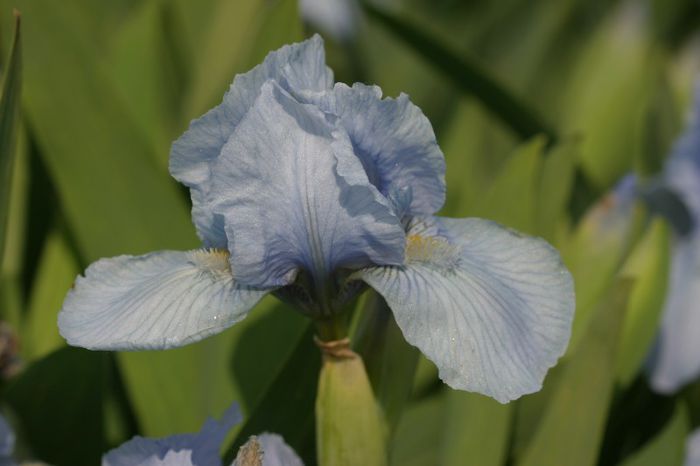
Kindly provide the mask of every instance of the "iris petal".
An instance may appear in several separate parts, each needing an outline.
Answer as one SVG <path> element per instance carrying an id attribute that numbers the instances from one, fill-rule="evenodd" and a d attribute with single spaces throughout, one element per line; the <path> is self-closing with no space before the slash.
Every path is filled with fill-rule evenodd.
<path id="1" fill-rule="evenodd" d="M 356 153 L 361 160 L 370 180 L 384 196 L 392 198 L 402 197 L 401 193 L 410 189 L 411 196 L 407 200 L 407 205 L 397 206 L 397 210 L 412 215 L 431 215 L 441 208 L 445 199 L 445 159 L 439 147 L 431 124 L 418 107 L 411 103 L 407 95 L 401 94 L 397 99 L 383 98 L 380 87 L 356 83 L 351 87 L 339 82 L 332 91 L 315 94 L 308 92 L 303 96 L 326 112 L 337 116 L 342 127 L 347 131 Z"/>
<path id="2" fill-rule="evenodd" d="M 382 294 L 393 311 L 397 322 L 408 342 L 416 346 L 437 365 L 442 379 L 453 388 L 478 392 L 506 402 L 539 390 L 546 372 L 564 352 L 569 339 L 574 307 L 573 286 L 571 276 L 561 262 L 558 253 L 543 240 L 520 235 L 489 221 L 478 219 L 437 219 L 436 225 L 425 227 L 418 224 L 409 232 L 406 264 L 402 267 L 372 267 L 359 272 L 359 277 Z M 443 234 L 435 236 L 421 235 L 419 230 Z"/>
<path id="3" fill-rule="evenodd" d="M 238 408 L 235 403 L 226 412 L 220 421 L 208 419 L 199 433 L 183 434 L 157 439 L 150 439 L 137 436 L 108 453 L 103 457 L 102 466 L 215 466 L 222 464 L 219 454 L 220 447 L 228 432 L 243 419 Z"/>
<path id="4" fill-rule="evenodd" d="M 60 332 L 70 344 L 91 349 L 113 350 L 162 349 L 181 346 L 220 332 L 244 318 L 251 307 L 269 291 L 241 287 L 233 278 L 228 260 L 228 252 L 222 251 L 199 250 L 187 252 L 163 251 L 140 256 L 122 256 L 96 261 L 86 271 L 84 277 L 78 277 L 72 290 L 68 293 L 58 319 Z"/>
<path id="5" fill-rule="evenodd" d="M 238 126 L 224 148 L 214 170 L 215 211 L 225 218 L 232 263 L 236 264 L 238 280 L 248 285 L 265 287 L 287 285 L 301 267 L 319 281 L 339 267 L 358 267 L 373 264 L 400 264 L 403 260 L 405 234 L 398 218 L 393 214 L 389 203 L 368 180 L 361 163 L 354 154 L 346 133 L 335 129 L 318 108 L 299 103 L 272 81 L 263 86 L 258 100 Z"/>
<path id="6" fill-rule="evenodd" d="M 322 39 L 318 35 L 306 41 L 286 46 L 269 54 L 262 63 L 246 73 L 236 76 L 222 103 L 191 123 L 189 128 L 172 146 L 170 160 L 170 171 L 174 178 L 191 188 L 193 207 L 193 219 L 199 235 L 206 247 L 225 247 L 227 242 L 224 233 L 222 219 L 214 215 L 209 204 L 211 172 L 211 164 L 218 156 L 233 130 L 243 118 L 259 94 L 262 84 L 268 80 L 274 80 L 283 88 L 292 93 L 305 90 L 320 91 L 331 88 L 333 81 L 332 71 L 326 66 Z"/>

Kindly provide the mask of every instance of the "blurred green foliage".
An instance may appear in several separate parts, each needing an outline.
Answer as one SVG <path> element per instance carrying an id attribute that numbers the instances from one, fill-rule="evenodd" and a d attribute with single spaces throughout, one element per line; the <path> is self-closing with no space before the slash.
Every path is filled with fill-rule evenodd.
<path id="1" fill-rule="evenodd" d="M 653 343 L 665 293 L 669 254 L 669 227 L 660 219 L 650 224 L 642 207 L 622 230 L 604 230 L 597 217 L 609 207 L 603 196 L 626 171 L 648 176 L 659 170 L 688 108 L 693 74 L 699 70 L 700 8 L 695 1 L 541 0 L 408 0 L 373 3 L 352 44 L 326 39 L 328 58 L 338 81 L 378 83 L 388 96 L 406 91 L 432 121 L 447 160 L 447 202 L 441 214 L 452 216 L 481 216 L 547 239 L 560 250 L 576 281 L 577 311 L 572 342 L 566 357 L 549 373 L 542 391 L 505 406 L 479 395 L 454 392 L 440 383 L 432 366 L 406 343 L 380 300 L 368 295 L 355 316 L 355 347 L 364 357 L 373 389 L 389 420 L 392 465 L 553 465 L 570 464 L 681 465 L 685 434 L 700 421 L 699 383 L 671 398 L 651 394 L 643 376 L 643 363 Z M 218 103 L 235 75 L 260 62 L 267 52 L 311 34 L 314 26 L 302 24 L 294 0 L 127 0 L 101 1 L 0 0 L 0 21 L 2 53 L 8 52 L 13 32 L 12 7 L 22 11 L 21 119 L 12 116 L 18 111 L 18 49 L 2 60 L 3 92 L 0 102 L 0 252 L 0 318 L 10 325 L 18 341 L 19 365 L 0 367 L 2 409 L 16 425 L 22 455 L 68 466 L 97 463 L 101 453 L 136 434 L 155 436 L 197 430 L 207 416 L 217 416 L 234 400 L 240 401 L 247 420 L 230 438 L 228 456 L 251 434 L 266 430 L 281 432 L 308 464 L 315 464 L 313 407 L 320 357 L 311 343 L 308 321 L 269 297 L 247 320 L 215 338 L 168 352 L 96 353 L 66 348 L 56 328 L 56 315 L 74 278 L 90 261 L 107 256 L 199 247 L 189 216 L 188 193 L 167 175 L 169 145 L 193 119 Z"/>

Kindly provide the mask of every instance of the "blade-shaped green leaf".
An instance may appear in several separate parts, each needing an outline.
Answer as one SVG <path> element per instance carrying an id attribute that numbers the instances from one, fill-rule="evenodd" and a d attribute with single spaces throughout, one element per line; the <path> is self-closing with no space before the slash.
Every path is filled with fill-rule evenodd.
<path id="1" fill-rule="evenodd" d="M 144 2 L 122 23 L 120 28 L 111 38 L 109 62 L 121 98 L 134 121 L 139 124 L 149 138 L 158 161 L 163 168 L 167 168 L 170 143 L 178 135 L 183 94 L 189 77 L 189 68 L 185 67 L 182 46 L 177 40 L 179 36 L 177 17 L 174 12 L 172 2 L 154 1 Z"/>
<path id="2" fill-rule="evenodd" d="M 596 308 L 597 304 L 633 249 L 643 229 L 647 213 L 638 205 L 631 212 L 618 215 L 615 210 L 617 199 L 611 194 L 602 199 L 591 208 L 580 222 L 573 234 L 561 248 L 562 254 L 574 277 L 576 300 L 576 311 L 572 331 L 572 336 L 566 354 L 572 354 L 584 339 Z"/>
<path id="3" fill-rule="evenodd" d="M 646 36 L 642 15 L 630 14 L 630 10 L 622 8 L 602 22 L 597 32 L 592 35 L 577 63 L 564 100 L 565 113 L 562 124 L 568 133 L 581 135 L 580 160 L 583 172 L 596 188 L 604 190 L 612 186 L 618 179 L 632 168 L 636 151 L 642 148 L 642 143 L 638 141 L 642 134 L 639 130 L 642 112 L 651 95 L 651 86 L 659 72 L 660 60 L 656 60 Z"/>
<path id="4" fill-rule="evenodd" d="M 544 160 L 538 185 L 535 216 L 536 220 L 536 233 L 551 242 L 555 242 L 557 229 L 565 219 L 567 207 L 571 197 L 571 191 L 574 184 L 575 164 L 577 157 L 577 151 L 578 141 L 569 140 L 562 142 L 550 150 L 549 155 Z"/>
<path id="5" fill-rule="evenodd" d="M 104 383 L 108 367 L 109 354 L 74 348 L 64 348 L 53 353 L 32 365 L 8 386 L 3 395 L 20 420 L 20 437 L 25 437 L 32 448 L 35 457 L 58 466 L 87 466 L 99 464 L 100 458 L 106 447 L 104 440 L 104 420 L 102 408 L 106 389 Z"/>
<path id="6" fill-rule="evenodd" d="M 488 218 L 524 232 L 531 233 L 535 231 L 535 204 L 538 193 L 538 181 L 542 164 L 545 141 L 543 137 L 536 137 L 518 147 L 507 161 L 470 214 L 474 216 Z"/>
<path id="7" fill-rule="evenodd" d="M 636 280 L 630 296 L 629 304 L 622 332 L 616 373 L 618 381 L 623 387 L 629 385 L 643 365 L 651 349 L 658 330 L 658 325 L 665 301 L 670 258 L 669 228 L 663 220 L 657 219 L 652 224 L 629 258 L 623 269 L 623 274 Z"/>
<path id="8" fill-rule="evenodd" d="M 631 283 L 625 280 L 618 280 L 612 286 L 596 310 L 592 324 L 586 336 L 586 344 L 580 346 L 567 362 L 556 381 L 556 387 L 551 391 L 543 412 L 539 413 L 540 420 L 535 433 L 516 464 L 520 466 L 558 466 L 564 464 L 575 466 L 586 466 L 595 464 L 603 436 L 606 418 L 613 391 L 615 378 L 615 362 L 618 351 L 618 341 L 628 300 Z"/>
<path id="9" fill-rule="evenodd" d="M 554 131 L 544 124 L 534 111 L 502 86 L 484 70 L 461 55 L 454 52 L 426 32 L 411 24 L 393 16 L 365 1 L 363 5 L 366 11 L 375 19 L 400 38 L 416 52 L 439 69 L 457 86 L 464 91 L 471 94 L 522 138 L 529 138 L 538 134 L 545 134 L 552 142 L 555 138 Z"/>
<path id="10" fill-rule="evenodd" d="M 39 358 L 63 346 L 65 342 L 58 332 L 57 315 L 66 293 L 80 270 L 63 234 L 57 229 L 53 229 L 46 240 L 36 275 L 33 281 L 28 309 L 24 320 L 22 349 L 24 357 L 29 360 Z"/>
<path id="11" fill-rule="evenodd" d="M 312 464 L 315 459 L 314 436 L 315 432 L 314 409 L 320 366 L 320 351 L 313 342 L 313 330 L 307 325 L 303 326 L 291 353 L 276 353 L 278 370 L 264 375 L 270 379 L 260 382 L 259 366 L 253 369 L 256 359 L 250 357 L 253 351 L 264 350 L 264 339 L 268 339 L 269 348 L 274 348 L 275 341 L 269 330 L 270 325 L 279 324 L 279 320 L 273 321 L 278 316 L 270 315 L 267 319 L 262 321 L 258 332 L 250 332 L 251 339 L 247 341 L 243 340 L 237 348 L 239 354 L 246 349 L 251 351 L 241 355 L 241 359 L 245 358 L 248 369 L 237 368 L 236 377 L 241 379 L 239 383 L 244 384 L 249 381 L 253 383 L 248 389 L 257 389 L 254 402 L 248 406 L 245 422 L 237 435 L 233 445 L 226 450 L 226 465 L 232 460 L 239 448 L 249 437 L 266 431 L 278 433 L 304 458 L 307 464 Z M 277 329 L 290 330 L 285 326 L 281 326 Z"/>
<path id="12" fill-rule="evenodd" d="M 200 115 L 213 106 L 220 102 L 224 93 L 228 88 L 236 73 L 245 72 L 262 61 L 267 53 L 278 48 L 287 43 L 296 42 L 302 38 L 301 24 L 296 11 L 296 1 L 288 0 L 232 2 L 223 0 L 217 2 L 208 28 L 200 43 L 195 44 L 196 52 L 193 56 L 192 61 L 194 68 L 191 86 L 183 104 L 185 122 Z"/>
<path id="13" fill-rule="evenodd" d="M 20 1 L 26 21 L 24 98 L 23 103 L 43 157 L 59 192 L 63 207 L 80 248 L 88 261 L 107 255 L 144 252 L 157 249 L 192 247 L 197 244 L 189 218 L 188 206 L 164 168 L 157 166 L 151 145 L 139 125 L 134 122 L 119 95 L 112 75 L 100 50 L 91 38 L 81 35 L 82 28 L 76 24 L 81 13 L 76 5 L 41 1 Z"/>
<path id="14" fill-rule="evenodd" d="M 12 178 L 20 113 L 21 73 L 22 62 L 21 57 L 22 53 L 20 37 L 20 15 L 15 13 L 15 25 L 13 41 L 9 57 L 3 78 L 2 91 L 0 98 L 0 263 L 2 265 L 6 241 L 7 225 L 9 218 L 10 196 L 12 185 Z"/>
<path id="15" fill-rule="evenodd" d="M 446 406 L 446 394 L 443 390 L 438 393 L 413 404 L 408 407 L 399 424 L 394 438 L 390 446 L 390 465 L 395 466 L 433 466 L 441 463 L 441 448 L 444 432 L 444 418 Z"/>
<path id="16" fill-rule="evenodd" d="M 514 406 L 510 404 L 503 405 L 490 398 L 476 394 L 453 390 L 448 390 L 445 414 L 445 429 L 443 445 L 443 460 L 439 463 L 446 466 L 499 466 L 504 464 L 508 450 L 508 443 L 510 432 L 510 425 Z"/>

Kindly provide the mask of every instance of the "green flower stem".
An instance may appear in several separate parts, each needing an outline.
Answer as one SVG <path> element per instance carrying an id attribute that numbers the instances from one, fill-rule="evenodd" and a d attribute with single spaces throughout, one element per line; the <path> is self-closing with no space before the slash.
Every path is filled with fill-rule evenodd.
<path id="1" fill-rule="evenodd" d="M 328 318 L 320 319 L 315 320 L 317 335 L 320 340 L 326 342 L 340 340 L 348 336 L 348 327 L 346 317 L 342 315 L 334 315 Z"/>
<path id="2" fill-rule="evenodd" d="M 323 360 L 319 380 L 316 408 L 317 457 L 319 466 L 351 466 L 355 465 L 374 466 L 387 466 L 386 439 L 386 431 L 382 416 L 374 397 L 362 358 L 349 348 L 349 339 L 341 340 L 329 342 L 317 341 L 323 352 Z"/>

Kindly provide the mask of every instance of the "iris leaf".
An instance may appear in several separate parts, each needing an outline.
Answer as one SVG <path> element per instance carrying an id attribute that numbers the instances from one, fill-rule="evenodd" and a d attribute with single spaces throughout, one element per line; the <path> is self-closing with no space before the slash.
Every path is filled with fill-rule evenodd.
<path id="1" fill-rule="evenodd" d="M 3 396 L 19 419 L 21 431 L 32 448 L 36 457 L 52 464 L 83 466 L 99 464 L 101 455 L 105 451 L 103 402 L 106 389 L 104 384 L 108 363 L 108 354 L 67 347 L 55 352 L 33 364 L 7 387 Z"/>
<path id="2" fill-rule="evenodd" d="M 535 213 L 538 190 L 538 182 L 543 160 L 542 156 L 545 148 L 545 139 L 541 137 L 536 137 L 517 147 L 486 191 L 474 205 L 474 209 L 470 212 L 470 216 L 487 218 L 527 233 L 533 233 L 535 229 Z"/>
<path id="3" fill-rule="evenodd" d="M 531 108 L 500 84 L 482 68 L 443 44 L 426 32 L 408 22 L 391 15 L 365 0 L 362 5 L 369 15 L 401 39 L 417 53 L 444 73 L 458 88 L 472 95 L 524 140 L 538 134 L 544 134 L 553 142 L 556 138 L 555 132 L 545 124 Z"/>
<path id="4" fill-rule="evenodd" d="M 246 359 L 248 369 L 236 367 L 236 377 L 240 379 L 239 384 L 253 383 L 248 389 L 256 389 L 254 401 L 249 398 L 245 421 L 234 442 L 226 451 L 226 465 L 232 460 L 240 447 L 251 436 L 267 431 L 278 433 L 283 436 L 286 442 L 310 465 L 315 461 L 314 438 L 315 433 L 313 412 L 320 367 L 320 352 L 313 342 L 313 332 L 306 322 L 302 321 L 304 325 L 296 327 L 301 333 L 295 332 L 296 337 L 287 358 L 283 358 L 283 354 L 275 353 L 277 360 L 277 368 L 274 372 L 261 375 L 259 366 L 251 367 L 256 362 L 250 358 L 252 351 L 265 350 L 264 340 L 277 343 L 271 336 L 271 325 L 288 334 L 284 338 L 289 340 L 289 326 L 282 325 L 278 315 L 270 314 L 260 324 L 255 332 L 249 332 L 250 340 L 240 339 L 241 344 L 235 348 L 241 359 Z M 271 342 L 270 347 L 280 347 Z"/>
<path id="5" fill-rule="evenodd" d="M 498 466 L 503 464 L 506 458 L 512 415 L 515 406 L 511 404 L 503 405 L 490 398 L 476 394 L 461 391 L 451 390 L 447 394 L 445 417 L 445 436 L 443 448 L 443 460 L 439 463 L 448 466 Z"/>
<path id="6" fill-rule="evenodd" d="M 23 334 L 23 353 L 25 358 L 32 360 L 43 356 L 64 345 L 65 341 L 59 334 L 56 322 L 57 314 L 67 290 L 71 287 L 75 276 L 79 273 L 79 267 L 68 245 L 65 236 L 55 227 L 49 234 L 42 251 L 36 275 L 33 281 L 27 313 L 24 321 Z"/>
<path id="7" fill-rule="evenodd" d="M 581 345 L 561 369 L 557 380 L 551 380 L 557 385 L 548 391 L 545 387 L 544 395 L 549 398 L 543 410 L 537 413 L 538 422 L 531 423 L 530 429 L 537 423 L 534 433 L 516 464 L 520 466 L 544 466 L 553 465 L 591 466 L 595 464 L 603 436 L 606 418 L 613 392 L 615 377 L 615 362 L 618 352 L 618 343 L 629 296 L 631 284 L 627 279 L 614 282 L 597 308 L 591 325 L 586 336 L 586 345 Z"/>
<path id="8" fill-rule="evenodd" d="M 636 279 L 631 295 L 620 342 L 620 352 L 617 362 L 617 379 L 623 387 L 629 385 L 642 367 L 657 334 L 658 327 L 666 296 L 667 280 L 659 278 L 668 276 L 670 261 L 670 234 L 668 225 L 658 218 L 652 224 L 633 252 L 624 268 L 623 273 Z"/>
<path id="9" fill-rule="evenodd" d="M 15 13 L 15 24 L 13 41 L 10 54 L 4 74 L 2 88 L 2 95 L 0 99 L 0 263 L 2 265 L 7 232 L 13 169 L 16 149 L 16 143 L 20 117 L 21 63 L 20 18 L 19 13 Z"/>
<path id="10" fill-rule="evenodd" d="M 446 394 L 443 390 L 434 395 L 412 404 L 407 408 L 398 426 L 394 439 L 391 444 L 390 455 L 390 466 L 425 466 L 441 464 L 441 451 L 444 434 L 444 417 L 446 406 Z"/>

